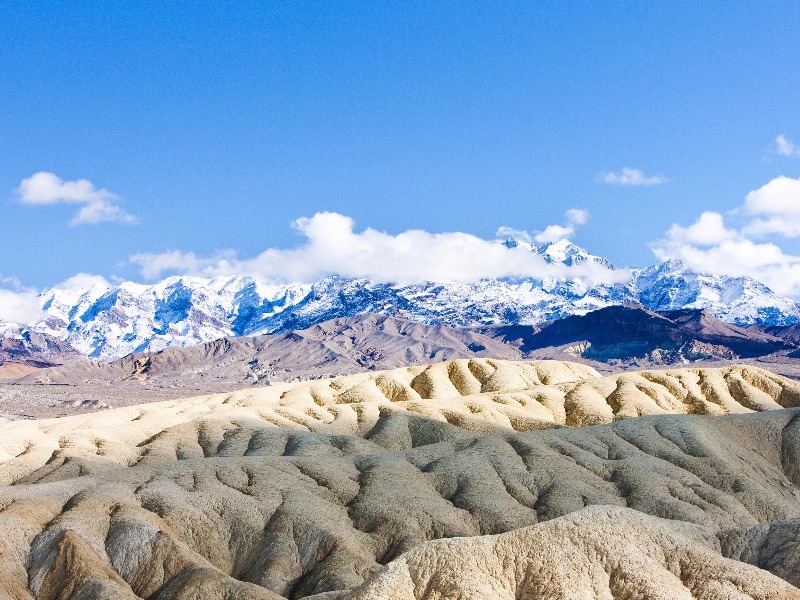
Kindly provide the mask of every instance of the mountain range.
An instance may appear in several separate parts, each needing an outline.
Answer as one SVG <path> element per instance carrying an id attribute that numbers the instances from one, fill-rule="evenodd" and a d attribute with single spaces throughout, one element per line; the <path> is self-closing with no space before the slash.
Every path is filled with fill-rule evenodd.
<path id="1" fill-rule="evenodd" d="M 113 361 L 73 360 L 61 366 L 33 370 L 13 379 L 15 385 L 31 390 L 49 386 L 137 392 L 148 389 L 161 394 L 182 390 L 194 393 L 219 391 L 303 379 L 313 379 L 459 359 L 521 360 L 535 358 L 581 361 L 604 373 L 626 368 L 705 363 L 723 364 L 757 357 L 775 371 L 795 376 L 786 355 L 800 346 L 794 339 L 794 327 L 773 328 L 772 334 L 755 327 L 744 328 L 722 322 L 705 311 L 693 309 L 656 313 L 639 306 L 610 306 L 582 315 L 571 316 L 542 326 L 506 325 L 476 328 L 453 328 L 441 325 L 426 325 L 390 316 L 372 313 L 322 322 L 303 330 L 267 335 L 222 338 L 189 347 L 169 347 L 156 352 L 135 353 Z"/>
<path id="2" fill-rule="evenodd" d="M 491 336 L 517 347 L 527 357 L 542 349 L 561 348 L 570 354 L 605 363 L 643 359 L 652 364 L 673 364 L 704 360 L 728 360 L 762 356 L 797 347 L 797 341 L 792 339 L 793 328 L 775 326 L 770 334 L 758 328 L 741 327 L 721 321 L 705 310 L 691 309 L 656 312 L 637 306 L 611 306 L 582 315 L 574 315 L 549 323 L 540 329 L 517 326 L 503 326 L 484 330 Z"/>
<path id="3" fill-rule="evenodd" d="M 216 277 L 173 276 L 151 285 L 127 282 L 112 285 L 96 284 L 84 289 L 51 289 L 41 294 L 43 317 L 35 323 L 0 325 L 0 335 L 18 339 L 27 332 L 44 334 L 77 350 L 80 354 L 106 362 L 132 353 L 158 351 L 171 346 L 190 346 L 228 337 L 283 333 L 303 329 L 333 319 L 376 313 L 398 317 L 423 324 L 456 327 L 487 327 L 507 325 L 537 325 L 611 306 L 635 304 L 656 312 L 696 309 L 706 310 L 709 315 L 736 326 L 782 327 L 800 322 L 800 307 L 794 300 L 778 295 L 754 279 L 697 273 L 674 260 L 647 268 L 624 270 L 566 240 L 542 245 L 529 244 L 530 250 L 541 255 L 547 262 L 573 267 L 588 264 L 615 274 L 616 283 L 590 283 L 585 277 L 543 278 L 496 278 L 473 283 L 441 282 L 394 284 L 332 275 L 316 282 L 281 285 L 268 284 L 248 276 Z M 516 246 L 525 242 L 507 239 L 506 246 Z"/>

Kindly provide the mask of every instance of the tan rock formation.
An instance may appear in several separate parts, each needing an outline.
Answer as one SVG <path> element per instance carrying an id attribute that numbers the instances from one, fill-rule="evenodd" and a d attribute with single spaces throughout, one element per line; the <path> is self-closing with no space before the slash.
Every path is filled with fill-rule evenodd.
<path id="1" fill-rule="evenodd" d="M 595 506 L 536 526 L 518 529 L 501 535 L 431 541 L 419 545 L 385 567 L 354 593 L 340 596 L 354 600 L 438 600 L 448 598 L 493 598 L 497 600 L 514 600 L 518 598 L 638 598 L 674 600 L 737 598 L 770 599 L 800 597 L 800 592 L 786 581 L 759 568 L 723 557 L 713 530 L 693 525 L 660 519 L 624 508 Z"/>
<path id="2" fill-rule="evenodd" d="M 755 368 L 693 369 L 631 373 L 602 377 L 585 366 L 550 362 L 512 362 L 473 359 L 145 405 L 62 419 L 0 423 L 0 598 L 92 599 L 297 598 L 321 594 L 334 598 L 599 597 L 794 598 L 798 592 L 792 574 L 798 560 L 792 539 L 800 513 L 800 409 L 777 410 L 800 404 L 799 384 Z"/>

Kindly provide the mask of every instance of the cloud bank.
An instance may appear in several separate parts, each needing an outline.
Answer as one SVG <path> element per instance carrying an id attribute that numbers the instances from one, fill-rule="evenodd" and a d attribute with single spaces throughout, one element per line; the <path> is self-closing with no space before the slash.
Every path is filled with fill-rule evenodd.
<path id="1" fill-rule="evenodd" d="M 574 235 L 577 227 L 586 224 L 589 218 L 589 211 L 582 209 L 573 208 L 565 211 L 565 225 L 560 225 L 556 224 L 547 226 L 544 230 L 531 233 L 521 230 L 506 226 L 499 227 L 496 233 L 497 239 L 512 239 L 529 243 L 546 244 L 564 239 L 568 239 Z"/>
<path id="2" fill-rule="evenodd" d="M 60 204 L 72 204 L 81 206 L 71 221 L 71 225 L 92 224 L 113 221 L 127 223 L 136 223 L 135 217 L 122 209 L 118 204 L 119 198 L 105 188 L 98 188 L 90 181 L 86 179 L 71 181 L 65 181 L 53 173 L 41 171 L 21 181 L 16 191 L 19 201 L 25 204 L 36 206 L 44 206 Z"/>
<path id="3" fill-rule="evenodd" d="M 609 171 L 601 175 L 601 179 L 604 183 L 612 185 L 629 186 L 651 186 L 664 184 L 668 182 L 667 178 L 660 175 L 653 176 L 649 176 L 640 170 L 628 167 L 624 167 L 618 172 Z"/>
<path id="4" fill-rule="evenodd" d="M 0 322 L 25 323 L 31 323 L 37 321 L 42 315 L 37 290 L 23 287 L 17 279 L 12 277 L 0 277 Z"/>
<path id="5" fill-rule="evenodd" d="M 137 254 L 130 259 L 147 279 L 159 278 L 167 273 L 193 274 L 207 276 L 246 274 L 271 282 L 310 281 L 334 274 L 350 277 L 361 277 L 383 282 L 406 283 L 433 281 L 475 282 L 485 278 L 502 277 L 570 278 L 582 277 L 593 283 L 607 283 L 626 279 L 627 272 L 610 270 L 595 264 L 584 264 L 573 267 L 548 263 L 540 256 L 524 247 L 509 248 L 495 240 L 486 240 L 464 232 L 432 233 L 422 230 L 409 230 L 395 235 L 368 228 L 359 232 L 351 218 L 334 212 L 322 212 L 295 220 L 293 226 L 304 239 L 299 247 L 291 249 L 270 248 L 251 259 L 240 259 L 232 251 L 221 252 L 211 257 L 200 257 L 191 252 L 172 251 L 161 253 Z M 589 219 L 586 211 L 575 210 L 567 213 L 567 226 L 550 226 L 535 236 L 537 240 L 555 227 L 574 232 L 574 227 Z M 502 227 L 502 231 L 531 236 L 527 233 Z"/>
<path id="6" fill-rule="evenodd" d="M 663 238 L 652 245 L 652 249 L 659 260 L 678 259 L 683 261 L 691 268 L 700 272 L 751 277 L 765 284 L 777 293 L 792 296 L 800 296 L 800 257 L 786 253 L 776 243 L 762 239 L 770 235 L 791 238 L 800 237 L 800 180 L 782 176 L 747 194 L 744 204 L 729 214 L 743 223 L 737 227 L 726 224 L 726 217 L 719 212 L 704 212 L 693 224 L 686 226 L 675 224 L 668 230 Z"/>

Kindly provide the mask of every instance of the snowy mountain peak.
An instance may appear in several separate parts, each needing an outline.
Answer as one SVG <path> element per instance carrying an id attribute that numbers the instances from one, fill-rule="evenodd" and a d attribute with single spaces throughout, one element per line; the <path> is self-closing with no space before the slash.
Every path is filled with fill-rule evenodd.
<path id="1" fill-rule="evenodd" d="M 567 239 L 563 239 L 558 241 L 545 244 L 535 247 L 535 251 L 544 257 L 548 262 L 555 263 L 561 263 L 571 267 L 585 262 L 595 263 L 610 269 L 615 269 L 614 265 L 606 259 L 589 253 L 586 250 Z"/>
<path id="2" fill-rule="evenodd" d="M 501 242 L 507 248 L 511 249 L 516 248 L 520 246 L 530 245 L 530 243 L 525 240 L 520 239 L 512 237 L 509 237 Z"/>
<path id="3" fill-rule="evenodd" d="M 706 309 L 717 318 L 739 325 L 758 323 L 773 325 L 788 325 L 800 320 L 797 301 L 773 293 L 766 285 L 747 277 L 703 274 L 692 271 L 682 261 L 672 260 L 642 270 L 633 277 L 643 304 L 654 310 L 661 311 L 683 309 Z"/>

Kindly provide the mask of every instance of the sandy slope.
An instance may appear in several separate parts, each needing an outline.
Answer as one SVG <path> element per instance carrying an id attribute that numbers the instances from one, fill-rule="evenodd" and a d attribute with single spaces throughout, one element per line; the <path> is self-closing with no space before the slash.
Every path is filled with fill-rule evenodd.
<path id="1" fill-rule="evenodd" d="M 674 600 L 697 598 L 749 598 L 768 599 L 798 597 L 799 591 L 784 580 L 761 569 L 722 556 L 720 542 L 714 529 L 656 518 L 633 510 L 615 507 L 593 506 L 537 526 L 523 528 L 499 535 L 439 540 L 421 544 L 387 566 L 356 592 L 341 597 L 366 600 L 430 598 L 492 598 L 498 600 L 514 600 L 518 598 L 639 598 Z"/>
<path id="2" fill-rule="evenodd" d="M 351 598 L 622 598 L 626 597 L 797 598 L 798 532 L 800 528 L 800 409 L 773 410 L 800 405 L 800 384 L 755 368 L 695 369 L 632 373 L 603 377 L 583 365 L 548 362 L 511 362 L 473 359 L 158 403 L 60 419 L 0 424 L 0 598 L 293 598 L 319 594 Z"/>

